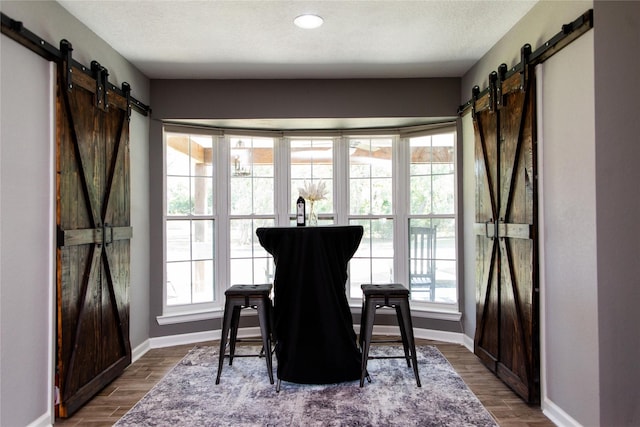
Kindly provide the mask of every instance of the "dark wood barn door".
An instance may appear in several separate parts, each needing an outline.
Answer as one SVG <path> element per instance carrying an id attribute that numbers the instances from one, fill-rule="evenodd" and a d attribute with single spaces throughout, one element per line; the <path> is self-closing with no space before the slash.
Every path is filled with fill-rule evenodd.
<path id="1" fill-rule="evenodd" d="M 57 269 L 57 373 L 61 399 L 58 414 L 63 417 L 70 416 L 96 393 L 120 374 L 131 361 L 131 350 L 129 340 L 129 240 L 133 234 L 130 225 L 129 162 L 129 124 L 126 98 L 108 92 L 104 83 L 104 69 L 96 68 L 97 77 L 93 78 L 74 68 L 71 73 L 66 73 L 66 63 L 59 74 L 57 98 L 57 226 L 58 230 Z"/>
<path id="2" fill-rule="evenodd" d="M 492 73 L 489 93 L 476 101 L 473 115 L 475 135 L 476 193 L 476 235 L 477 313 L 474 349 L 482 362 L 526 401 L 532 403 L 539 402 L 539 372 L 537 226 L 535 118 L 535 79 L 533 73 L 517 73 L 505 78 L 503 68 L 500 74 Z"/>

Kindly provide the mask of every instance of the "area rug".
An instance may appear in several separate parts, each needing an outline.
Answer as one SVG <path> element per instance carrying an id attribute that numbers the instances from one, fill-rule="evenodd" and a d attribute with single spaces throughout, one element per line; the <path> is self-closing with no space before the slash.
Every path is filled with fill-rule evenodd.
<path id="1" fill-rule="evenodd" d="M 208 346 L 196 346 L 139 402 L 115 424 L 116 427 L 143 426 L 454 426 L 497 426 L 494 420 L 440 352 L 433 346 L 417 346 L 418 364 L 422 387 L 417 387 L 413 372 L 404 359 L 374 359 L 369 361 L 368 368 L 372 381 L 359 388 L 359 381 L 325 385 L 305 385 L 283 382 L 279 394 L 269 382 L 264 359 L 251 357 L 235 358 L 231 367 L 226 359 L 219 385 L 215 385 L 219 349 Z M 374 346 L 369 355 L 385 356 L 402 354 L 402 348 L 394 346 Z M 238 347 L 236 353 L 257 354 L 258 347 Z M 274 356 L 274 377 L 277 363 Z"/>

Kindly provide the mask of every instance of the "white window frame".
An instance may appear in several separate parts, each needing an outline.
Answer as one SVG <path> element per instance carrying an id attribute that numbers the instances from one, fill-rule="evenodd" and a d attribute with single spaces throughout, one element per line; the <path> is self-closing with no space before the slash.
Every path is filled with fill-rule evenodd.
<path id="1" fill-rule="evenodd" d="M 223 151 L 226 150 L 224 159 L 229 159 L 231 147 L 231 138 L 273 138 L 274 172 L 273 214 L 231 214 L 228 209 L 220 209 L 220 218 L 226 232 L 224 239 L 224 252 L 226 268 L 226 274 L 222 283 L 228 283 L 230 286 L 237 283 L 231 283 L 231 247 L 230 224 L 232 220 L 253 220 L 262 219 L 273 220 L 275 226 L 280 224 L 279 206 L 279 199 L 281 199 L 282 189 L 277 185 L 279 176 L 278 169 L 279 152 L 283 150 L 277 148 L 283 143 L 279 135 L 275 135 L 271 132 L 227 131 L 222 139 Z M 229 162 L 225 161 L 226 169 L 224 179 L 224 184 L 226 195 L 226 203 L 220 206 L 226 207 L 231 206 L 230 182 L 231 178 L 229 167 Z M 224 294 L 224 288 L 220 291 Z"/>
<path id="2" fill-rule="evenodd" d="M 398 191 L 402 196 L 407 198 L 401 203 L 404 209 L 402 221 L 398 221 L 398 226 L 403 228 L 397 248 L 402 248 L 403 253 L 397 255 L 399 277 L 409 288 L 409 235 L 408 231 L 411 219 L 454 219 L 455 228 L 456 296 L 456 303 L 421 301 L 411 300 L 412 306 L 426 311 L 439 312 L 450 312 L 459 313 L 460 282 L 458 248 L 459 237 L 458 232 L 459 217 L 458 210 L 458 184 L 460 169 L 458 162 L 457 149 L 458 140 L 455 123 L 449 125 L 426 130 L 405 132 L 401 134 L 401 138 L 399 146 L 401 150 L 399 157 L 399 186 L 404 187 L 408 191 Z M 410 209 L 410 150 L 409 141 L 410 137 L 429 136 L 452 132 L 454 136 L 453 156 L 454 172 L 454 211 L 453 215 L 431 214 L 411 214 Z"/>
<path id="3" fill-rule="evenodd" d="M 225 201 L 227 196 L 227 186 L 217 185 L 228 171 L 227 162 L 213 163 L 213 178 L 216 189 L 215 194 L 213 215 L 199 216 L 170 217 L 167 213 L 167 197 L 166 140 L 167 133 L 182 133 L 186 134 L 211 136 L 213 140 L 213 145 L 212 149 L 217 159 L 224 154 L 224 148 L 220 142 L 221 132 L 217 130 L 179 126 L 165 125 L 162 132 L 163 136 L 163 194 L 162 215 L 163 233 L 166 233 L 166 223 L 172 219 L 209 219 L 214 221 L 214 246 L 213 250 L 214 264 L 214 282 L 213 289 L 214 297 L 212 302 L 177 305 L 167 305 L 167 242 L 166 235 L 163 241 L 162 281 L 163 297 L 163 310 L 162 315 L 157 317 L 157 322 L 161 325 L 204 320 L 219 317 L 222 312 L 223 295 L 224 290 L 221 285 L 223 277 L 228 276 L 228 272 L 222 271 L 224 264 L 220 262 L 220 257 L 224 257 L 226 248 L 226 256 L 228 260 L 228 245 L 221 241 L 224 237 L 227 227 L 220 227 L 220 206 L 226 206 L 220 203 Z"/>
<path id="4" fill-rule="evenodd" d="M 411 215 L 409 211 L 409 170 L 410 154 L 408 137 L 447 132 L 451 131 L 455 134 L 454 149 L 455 210 L 454 219 L 458 225 L 458 184 L 460 169 L 457 157 L 457 134 L 455 122 L 447 122 L 436 125 L 410 128 L 384 129 L 373 131 L 252 131 L 197 128 L 185 125 L 165 125 L 163 131 L 163 228 L 167 222 L 166 205 L 166 140 L 164 135 L 169 132 L 210 135 L 214 137 L 218 162 L 214 166 L 214 177 L 216 186 L 213 218 L 215 222 L 215 271 L 214 302 L 182 306 L 166 306 L 166 238 L 163 243 L 163 314 L 157 318 L 159 324 L 169 324 L 217 318 L 221 317 L 224 305 L 224 292 L 228 285 L 230 274 L 230 243 L 229 222 L 231 218 L 228 208 L 230 201 L 229 187 L 230 183 L 229 156 L 229 136 L 266 136 L 274 138 L 274 219 L 276 226 L 291 226 L 291 217 L 290 138 L 306 137 L 315 138 L 331 136 L 334 140 L 333 177 L 334 213 L 325 217 L 333 216 L 336 225 L 349 225 L 349 219 L 386 217 L 394 220 L 394 281 L 409 284 L 409 243 L 408 226 Z M 392 168 L 393 190 L 393 209 L 390 215 L 359 216 L 349 214 L 349 137 L 377 136 L 393 137 L 393 159 Z M 457 300 L 455 304 L 423 301 L 411 301 L 415 316 L 460 321 L 460 283 L 458 251 L 458 229 L 456 225 L 456 276 Z M 351 307 L 357 310 L 361 305 L 361 298 L 348 298 Z M 345 290 L 348 297 L 350 284 L 348 280 Z"/>
<path id="5" fill-rule="evenodd" d="M 352 220 L 378 220 L 387 219 L 393 221 L 393 248 L 394 254 L 392 262 L 393 268 L 393 282 L 398 282 L 398 269 L 399 265 L 398 244 L 399 233 L 402 233 L 398 228 L 398 215 L 403 213 L 399 207 L 398 200 L 399 190 L 397 177 L 399 168 L 399 137 L 398 132 L 387 132 L 365 133 L 345 133 L 344 139 L 346 147 L 346 153 L 344 171 L 346 175 L 346 195 L 345 214 L 347 218 L 346 224 L 350 224 Z M 365 139 L 386 138 L 391 139 L 392 153 L 392 168 L 391 172 L 392 188 L 392 211 L 387 214 L 371 214 L 373 213 L 359 215 L 351 214 L 350 203 L 350 177 L 349 141 L 353 138 L 367 138 Z M 349 274 L 348 282 L 346 287 L 348 299 L 353 308 L 361 304 L 361 295 L 351 295 L 351 274 Z"/>

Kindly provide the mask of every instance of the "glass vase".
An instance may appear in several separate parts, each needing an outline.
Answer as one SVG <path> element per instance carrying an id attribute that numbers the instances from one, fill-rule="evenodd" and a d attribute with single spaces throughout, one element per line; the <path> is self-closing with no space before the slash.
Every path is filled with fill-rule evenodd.
<path id="1" fill-rule="evenodd" d="M 309 204 L 308 225 L 311 226 L 317 226 L 318 222 L 318 219 L 317 214 L 314 208 L 314 201 L 310 201 Z"/>

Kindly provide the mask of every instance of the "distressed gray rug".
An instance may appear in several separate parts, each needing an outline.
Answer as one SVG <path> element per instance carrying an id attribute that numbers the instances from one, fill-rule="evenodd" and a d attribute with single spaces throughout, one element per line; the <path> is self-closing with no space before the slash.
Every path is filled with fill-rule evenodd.
<path id="1" fill-rule="evenodd" d="M 218 349 L 210 346 L 196 346 L 138 403 L 116 423 L 116 427 L 139 426 L 412 426 L 496 426 L 495 421 L 438 350 L 431 346 L 418 346 L 417 351 L 422 388 L 418 388 L 412 371 L 403 359 L 376 359 L 368 361 L 368 369 L 373 381 L 360 388 L 359 381 L 327 385 L 304 385 L 282 382 L 280 394 L 269 382 L 264 359 L 249 357 L 235 358 L 231 367 L 225 359 L 220 385 L 214 385 L 217 369 Z M 378 356 L 402 354 L 402 348 L 394 346 L 374 346 L 369 354 Z M 237 347 L 237 354 L 257 354 L 258 347 Z M 274 377 L 276 370 L 276 361 L 274 356 Z"/>

